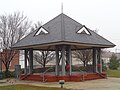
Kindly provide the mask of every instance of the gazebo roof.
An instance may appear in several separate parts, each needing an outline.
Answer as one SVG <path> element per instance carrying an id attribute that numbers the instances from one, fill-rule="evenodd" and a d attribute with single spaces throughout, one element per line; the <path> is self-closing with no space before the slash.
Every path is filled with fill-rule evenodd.
<path id="1" fill-rule="evenodd" d="M 45 49 L 51 46 L 51 47 L 57 45 L 63 45 L 63 44 L 75 46 L 80 49 L 81 48 L 85 48 L 98 47 L 105 48 L 114 47 L 115 45 L 101 36 L 96 33 L 88 28 L 86 26 L 79 23 L 66 15 L 62 13 L 56 17 L 48 22 L 42 26 L 40 27 L 36 30 L 28 35 L 12 46 L 13 48 L 20 49 L 32 48 L 37 49 Z"/>

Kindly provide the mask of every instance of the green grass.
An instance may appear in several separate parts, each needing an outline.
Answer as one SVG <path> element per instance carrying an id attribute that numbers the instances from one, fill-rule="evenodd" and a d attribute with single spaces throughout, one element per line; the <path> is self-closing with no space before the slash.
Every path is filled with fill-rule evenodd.
<path id="1" fill-rule="evenodd" d="M 68 89 L 63 89 L 59 88 L 47 87 L 42 87 L 29 85 L 24 85 L 20 84 L 18 85 L 14 85 L 4 86 L 0 86 L 0 90 L 70 90 Z"/>
<path id="2" fill-rule="evenodd" d="M 107 70 L 107 74 L 109 78 L 110 77 L 120 78 L 120 69 L 116 70 Z"/>

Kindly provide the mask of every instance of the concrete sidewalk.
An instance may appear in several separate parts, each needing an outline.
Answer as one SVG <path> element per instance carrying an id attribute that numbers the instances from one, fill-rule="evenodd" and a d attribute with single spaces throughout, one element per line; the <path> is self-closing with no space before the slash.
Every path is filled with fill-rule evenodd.
<path id="1" fill-rule="evenodd" d="M 106 79 L 103 79 L 95 80 L 80 82 L 65 82 L 64 88 L 74 89 L 81 90 L 120 90 L 120 78 L 110 78 Z M 0 86 L 6 85 L 21 84 L 33 85 L 37 86 L 52 87 L 60 87 L 59 83 L 57 82 L 44 83 L 40 82 L 26 81 L 22 81 L 11 79 L 9 80 L 11 81 L 6 82 L 6 80 L 0 80 L 0 82 L 4 82 L 2 83 L 0 83 Z"/>

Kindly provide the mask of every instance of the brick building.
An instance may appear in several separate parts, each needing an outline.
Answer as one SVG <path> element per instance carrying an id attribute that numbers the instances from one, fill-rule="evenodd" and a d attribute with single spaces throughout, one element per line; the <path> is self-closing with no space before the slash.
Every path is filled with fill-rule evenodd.
<path id="1" fill-rule="evenodd" d="M 11 61 L 9 70 L 12 71 L 15 69 L 15 65 L 18 65 L 19 63 L 19 51 L 18 51 L 13 58 L 13 60 Z M 5 71 L 5 67 L 3 63 L 2 64 L 2 71 Z M 6 56 L 4 55 L 6 54 L 4 50 L 3 49 L 2 56 Z M 8 51 L 8 50 L 7 49 L 7 51 Z"/>

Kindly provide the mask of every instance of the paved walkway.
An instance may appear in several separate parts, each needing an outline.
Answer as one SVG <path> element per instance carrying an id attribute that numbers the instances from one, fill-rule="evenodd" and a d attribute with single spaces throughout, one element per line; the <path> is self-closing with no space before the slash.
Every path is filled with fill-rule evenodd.
<path id="1" fill-rule="evenodd" d="M 120 90 L 120 78 L 110 78 L 106 79 L 103 79 L 95 80 L 80 82 L 65 82 L 64 88 L 68 88 L 76 90 Z M 6 83 L 6 80 L 0 80 L 0 86 L 7 85 L 18 84 L 22 84 L 33 85 L 38 86 L 53 87 L 60 87 L 59 83 L 58 82 L 44 83 L 39 82 L 27 81 L 22 81 L 11 79 L 13 80 L 11 80 Z"/>

